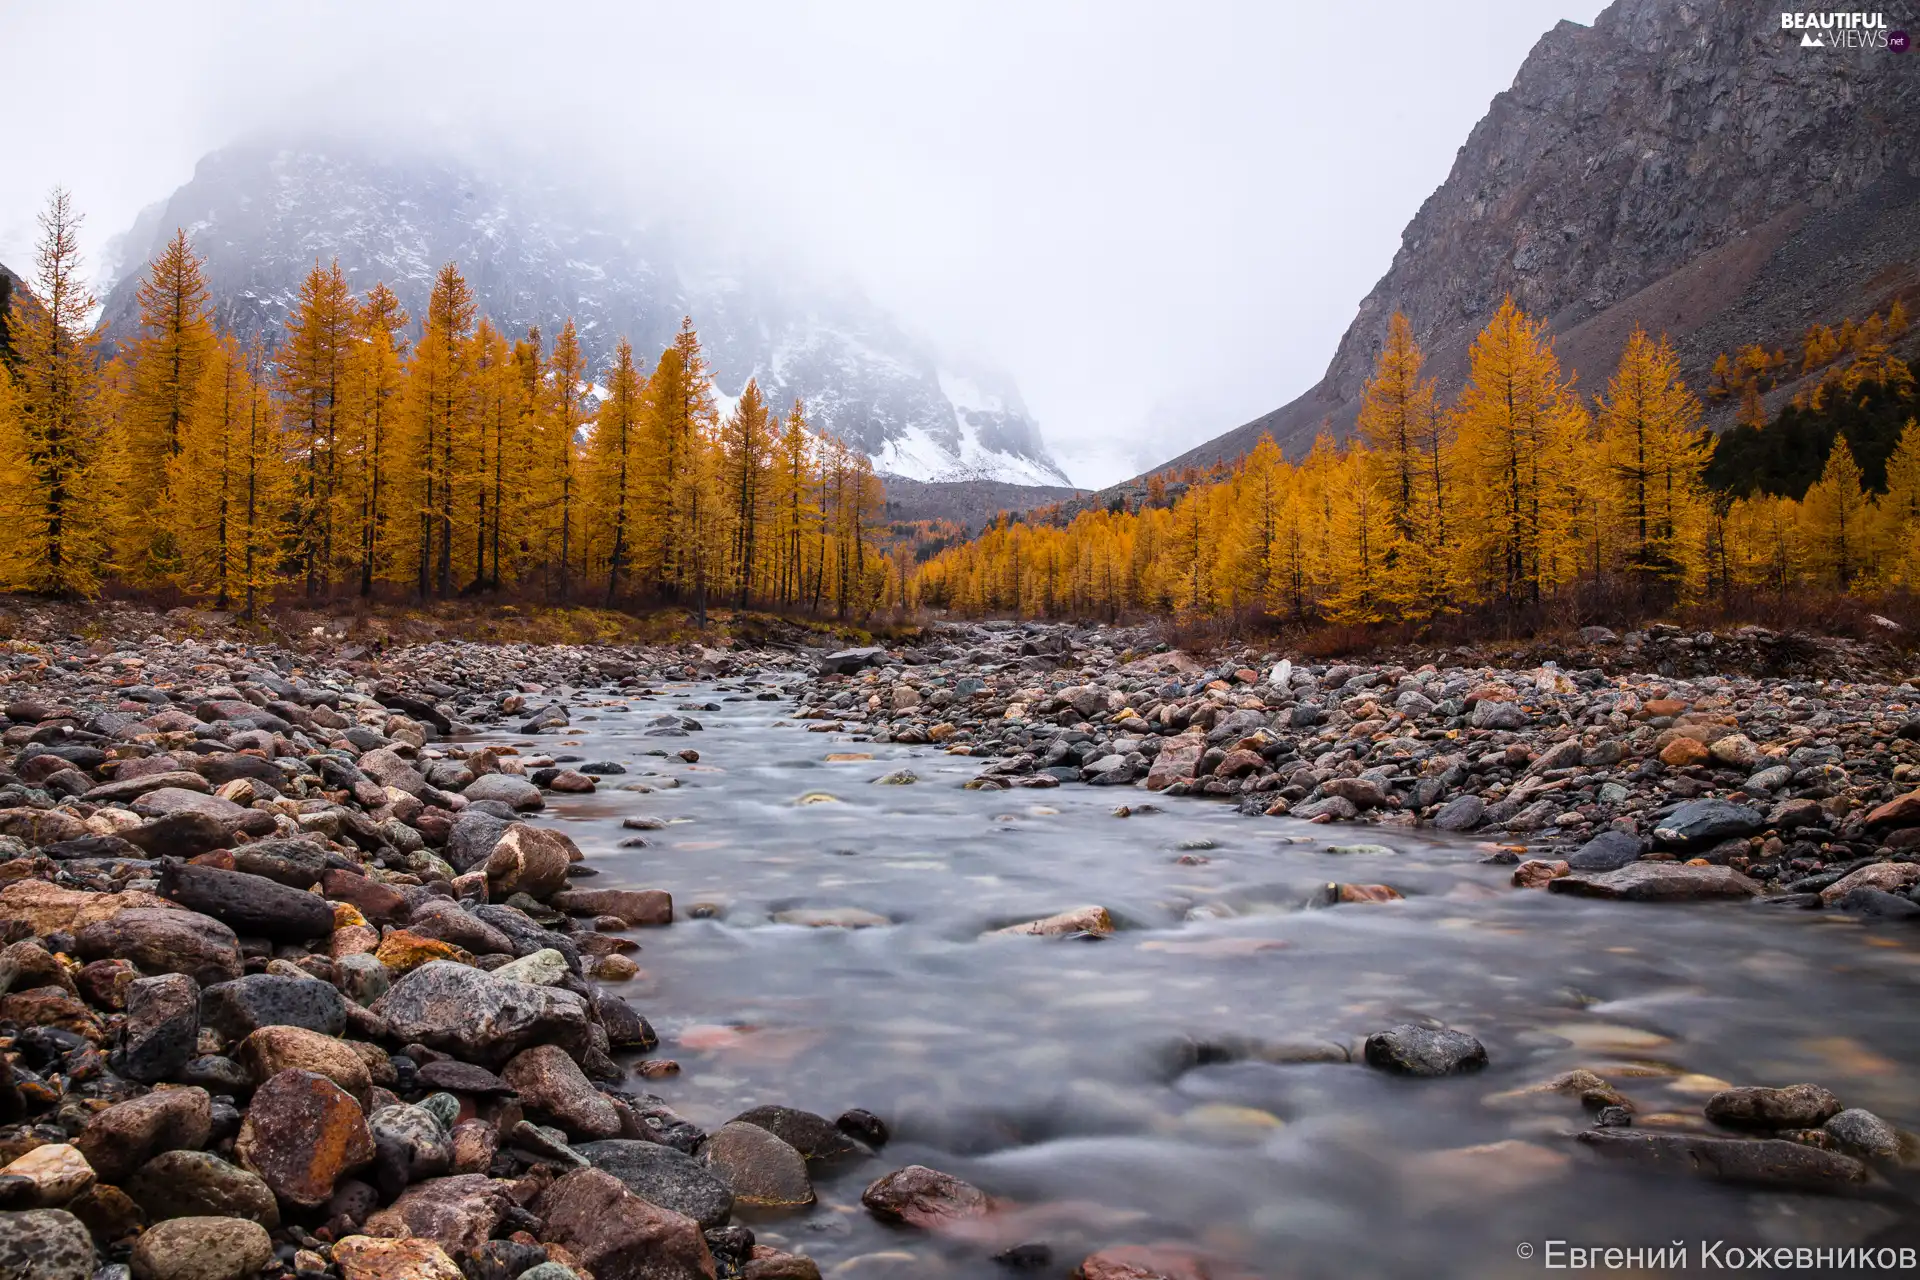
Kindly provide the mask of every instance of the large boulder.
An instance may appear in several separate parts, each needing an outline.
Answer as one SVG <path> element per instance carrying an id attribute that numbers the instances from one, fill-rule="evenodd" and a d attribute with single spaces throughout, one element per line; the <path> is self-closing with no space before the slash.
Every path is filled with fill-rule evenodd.
<path id="1" fill-rule="evenodd" d="M 333 984 L 314 978 L 261 973 L 208 986 L 201 994 L 200 1022 L 230 1039 L 241 1039 L 261 1027 L 280 1025 L 304 1028 L 328 1036 L 340 1036 L 347 1028 L 346 1000 Z"/>
<path id="2" fill-rule="evenodd" d="M 737 1121 L 728 1123 L 712 1134 L 701 1152 L 701 1158 L 732 1190 L 737 1204 L 760 1209 L 796 1208 L 813 1203 L 815 1195 L 803 1157 L 795 1148 L 760 1126 Z"/>
<path id="3" fill-rule="evenodd" d="M 634 926 L 654 926 L 671 924 L 673 910 L 671 895 L 662 890 L 611 889 L 591 889 L 569 888 L 552 895 L 551 905 L 570 914 L 585 915 L 614 915 Z"/>
<path id="4" fill-rule="evenodd" d="M 1617 1128 L 1600 1128 L 1579 1133 L 1578 1140 L 1601 1157 L 1629 1162 L 1659 1172 L 1772 1189 L 1823 1192 L 1848 1192 L 1860 1189 L 1871 1179 L 1867 1165 L 1849 1156 L 1782 1139 L 1753 1140 L 1682 1133 L 1657 1133 Z"/>
<path id="5" fill-rule="evenodd" d="M 261 1178 L 206 1151 L 176 1150 L 160 1154 L 142 1165 L 125 1183 L 125 1189 L 151 1222 L 176 1217 L 231 1217 L 252 1219 L 271 1229 L 280 1223 L 277 1200 Z"/>
<path id="6" fill-rule="evenodd" d="M 396 1040 L 416 1042 L 485 1065 L 497 1065 L 535 1043 L 555 1043 L 567 1048 L 585 1045 L 590 1021 L 586 1001 L 569 991 L 500 979 L 484 971 L 450 961 L 428 961 L 402 977 L 371 1006 L 374 1013 L 386 1019 Z"/>
<path id="7" fill-rule="evenodd" d="M 1763 830 L 1767 826 L 1765 815 L 1753 807 L 1719 799 L 1696 799 L 1683 804 L 1655 824 L 1654 837 L 1658 843 L 1671 847 L 1707 846 L 1729 838 L 1749 836 Z"/>
<path id="8" fill-rule="evenodd" d="M 242 969 L 239 945 L 233 930 L 218 920 L 198 912 L 170 907 L 134 907 L 78 929 L 75 940 L 83 960 L 127 959 L 148 974 L 175 973 L 184 974 L 204 986 L 236 978 Z"/>
<path id="9" fill-rule="evenodd" d="M 1190 781 L 1194 778 L 1200 760 L 1206 749 L 1206 740 L 1199 734 L 1183 734 L 1164 741 L 1148 772 L 1146 783 L 1148 790 L 1160 791 L 1176 782 Z"/>
<path id="10" fill-rule="evenodd" d="M 176 1150 L 198 1150 L 206 1145 L 212 1134 L 211 1098 L 206 1090 L 196 1087 L 157 1091 L 113 1105 L 92 1115 L 73 1143 L 103 1180 L 117 1183 L 160 1153 Z"/>
<path id="11" fill-rule="evenodd" d="M 983 1191 L 956 1177 L 925 1166 L 911 1165 L 885 1175 L 869 1184 L 862 1193 L 862 1203 L 881 1220 L 932 1230 L 941 1229 L 963 1221 L 985 1217 L 992 1210 L 992 1201 Z"/>
<path id="12" fill-rule="evenodd" d="M 376 1151 L 365 1117 L 355 1099 L 326 1077 L 310 1071 L 291 1068 L 270 1079 L 256 1091 L 233 1149 L 241 1166 L 258 1175 L 282 1201 L 306 1207 L 322 1206 L 330 1199 L 340 1178 L 372 1161 Z"/>
<path id="13" fill-rule="evenodd" d="M 1486 1050 L 1477 1039 L 1465 1033 L 1445 1028 L 1434 1029 L 1405 1024 L 1368 1036 L 1362 1046 L 1366 1064 L 1394 1074 L 1423 1077 L 1438 1077 L 1483 1069 L 1489 1063 Z"/>
<path id="14" fill-rule="evenodd" d="M 594 1274 L 597 1280 L 715 1280 L 715 1265 L 699 1225 L 694 1219 L 642 1199 L 609 1174 L 589 1167 L 571 1172 L 543 1191 L 536 1211 L 545 1221 L 544 1239 L 562 1246 Z"/>
<path id="15" fill-rule="evenodd" d="M 569 866 L 580 857 L 572 841 L 557 831 L 517 823 L 508 827 L 494 844 L 484 863 L 489 893 L 503 899 L 515 893 L 525 893 L 538 900 L 545 900 L 566 886 Z"/>
<path id="16" fill-rule="evenodd" d="M 539 788 L 524 777 L 501 773 L 482 775 L 467 786 L 463 794 L 469 802 L 490 800 L 504 803 L 516 810 L 524 811 L 540 810 L 544 805 L 544 798 Z"/>
<path id="17" fill-rule="evenodd" d="M 1549 882 L 1549 892 L 1632 901 L 1678 901 L 1751 898 L 1761 891 L 1756 883 L 1728 866 L 1636 861 L 1612 872 L 1573 873 Z"/>
<path id="18" fill-rule="evenodd" d="M 135 1280 L 252 1280 L 273 1257 L 273 1244 L 266 1229 L 253 1220 L 229 1217 L 177 1217 L 152 1225 L 136 1242 L 130 1261 Z"/>
<path id="19" fill-rule="evenodd" d="M 96 1264 L 95 1245 L 85 1225 L 71 1213 L 57 1208 L 0 1213 L 0 1275 L 10 1280 L 90 1280 Z"/>
<path id="20" fill-rule="evenodd" d="M 490 1239 L 513 1204 L 511 1184 L 479 1174 L 463 1174 L 426 1180 L 410 1187 L 390 1206 L 371 1216 L 365 1225 L 370 1234 L 397 1237 L 409 1236 L 431 1239 L 455 1258 L 481 1247 Z"/>
<path id="21" fill-rule="evenodd" d="M 595 1089 L 577 1064 L 564 1050 L 554 1045 L 539 1045 L 522 1051 L 509 1062 L 502 1073 L 504 1080 L 517 1091 L 523 1105 L 556 1121 L 569 1135 L 595 1139 L 613 1138 L 622 1131 L 621 1116 L 612 1101 Z"/>
<path id="22" fill-rule="evenodd" d="M 692 1218 L 708 1230 L 726 1225 L 735 1203 L 731 1188 L 699 1160 L 675 1149 L 650 1141 L 614 1139 L 581 1144 L 575 1148 L 592 1166 L 619 1179 L 630 1191 L 647 1201 Z"/>
<path id="23" fill-rule="evenodd" d="M 331 935 L 334 915 L 325 899 L 256 874 L 189 863 L 169 863 L 162 868 L 158 886 L 163 897 L 224 922 L 238 934 L 255 935 L 283 942 L 301 942 Z"/>

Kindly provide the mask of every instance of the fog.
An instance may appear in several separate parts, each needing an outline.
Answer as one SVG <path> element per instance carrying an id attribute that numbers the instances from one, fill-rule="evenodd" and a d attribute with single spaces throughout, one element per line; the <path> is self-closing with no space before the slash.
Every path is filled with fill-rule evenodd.
<path id="1" fill-rule="evenodd" d="M 200 155 L 244 136 L 279 130 L 381 136 L 519 164 L 551 165 L 632 205 L 638 217 L 686 223 L 756 258 L 792 257 L 814 273 L 850 280 L 939 347 L 1010 371 L 1054 454 L 1079 485 L 1109 484 L 1284 402 L 1317 381 L 1358 301 L 1388 265 L 1402 229 L 1539 36 L 1561 18 L 1591 22 L 1599 0 L 1498 0 L 1443 6 L 1412 0 L 1343 7 L 1282 3 L 925 3 L 757 0 L 712 5 L 395 3 L 8 3 L 0 11 L 12 129 L 0 177 L 0 263 L 30 269 L 34 214 L 56 182 L 75 194 L 93 264 L 140 210 L 186 181 Z"/>

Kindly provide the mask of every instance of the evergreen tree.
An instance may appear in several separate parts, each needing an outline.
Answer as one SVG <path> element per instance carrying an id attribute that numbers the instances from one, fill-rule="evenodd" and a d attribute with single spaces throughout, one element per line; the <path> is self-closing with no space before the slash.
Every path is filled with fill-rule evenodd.
<path id="1" fill-rule="evenodd" d="M 204 372 L 214 357 L 216 344 L 200 259 L 195 255 L 183 230 L 179 230 L 151 266 L 138 292 L 141 332 L 128 354 L 128 389 L 117 418 L 115 541 L 120 574 L 135 584 L 151 584 L 178 573 L 180 567 L 174 540 L 174 492 L 168 485 L 168 467 L 179 453 Z"/>
<path id="2" fill-rule="evenodd" d="M 1652 584 L 1679 580 L 1697 567 L 1690 536 L 1697 527 L 1704 502 L 1702 479 L 1710 448 L 1699 426 L 1700 407 L 1679 377 L 1677 354 L 1665 336 L 1655 343 L 1637 326 L 1629 339 L 1616 372 L 1598 406 L 1604 507 L 1622 547 L 1623 570 L 1645 596 Z"/>
<path id="3" fill-rule="evenodd" d="M 293 525 L 294 550 L 309 598 L 319 596 L 334 578 L 336 548 L 334 538 L 339 442 L 339 413 L 354 329 L 354 306 L 344 273 L 335 259 L 327 268 L 316 263 L 302 284 L 299 299 L 286 324 L 286 338 L 279 354 L 287 423 L 296 434 L 301 476 L 297 491 L 298 506 Z"/>
<path id="4" fill-rule="evenodd" d="M 78 233 L 82 221 L 66 191 L 56 188 L 40 216 L 34 281 L 12 292 L 8 331 L 14 354 L 12 385 L 0 431 L 0 574 L 11 587 L 67 597 L 88 597 L 98 589 L 104 553 L 99 496 L 101 446 L 96 343 L 90 323 L 95 301 L 82 281 Z"/>

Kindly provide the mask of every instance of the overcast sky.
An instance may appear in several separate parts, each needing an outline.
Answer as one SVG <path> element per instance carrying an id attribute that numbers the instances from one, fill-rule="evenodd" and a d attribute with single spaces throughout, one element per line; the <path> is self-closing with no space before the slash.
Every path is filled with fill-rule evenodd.
<path id="1" fill-rule="evenodd" d="M 822 271 L 846 275 L 936 344 L 1009 370 L 1066 471 L 1081 485 L 1110 484 L 1284 402 L 1317 381 L 1359 300 L 1388 266 L 1402 229 L 1539 36 L 1561 18 L 1591 23 L 1600 0 L 1381 0 L 1362 6 L 1262 0 L 1239 3 L 716 0 L 708 5 L 251 2 L 0 0 L 0 44 L 14 123 L 0 170 L 0 262 L 28 269 L 35 212 L 54 183 L 66 185 L 88 218 L 85 240 L 97 265 L 107 239 L 188 178 L 199 156 L 241 136 L 282 126 L 442 137 L 463 149 L 529 148 L 763 254 L 792 253 Z"/>

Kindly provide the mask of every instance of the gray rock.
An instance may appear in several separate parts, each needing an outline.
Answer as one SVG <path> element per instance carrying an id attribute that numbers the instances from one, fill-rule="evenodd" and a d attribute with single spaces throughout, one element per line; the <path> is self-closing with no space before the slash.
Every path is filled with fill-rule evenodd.
<path id="1" fill-rule="evenodd" d="M 128 1180 L 124 1188 L 151 1221 L 180 1217 L 231 1217 L 251 1219 L 271 1229 L 280 1223 L 277 1200 L 261 1178 L 208 1152 L 179 1150 L 163 1153 L 144 1164 Z"/>
<path id="2" fill-rule="evenodd" d="M 1363 1056 L 1367 1064 L 1394 1074 L 1424 1077 L 1436 1077 L 1483 1069 L 1488 1063 L 1487 1051 L 1475 1037 L 1450 1029 L 1429 1029 L 1410 1024 L 1404 1024 L 1368 1036 L 1363 1046 Z"/>
<path id="3" fill-rule="evenodd" d="M 1758 884 L 1726 866 L 1706 866 L 1638 861 L 1614 871 L 1573 873 L 1548 882 L 1549 892 L 1632 901 L 1674 901 L 1753 898 L 1760 892 Z"/>
<path id="4" fill-rule="evenodd" d="M 91 1280 L 96 1260 L 95 1248 L 89 1232 L 79 1219 L 64 1210 L 43 1209 L 0 1213 L 0 1275 L 9 1280 Z"/>
<path id="5" fill-rule="evenodd" d="M 704 1229 L 724 1226 L 733 1212 L 734 1192 L 702 1162 L 675 1149 L 648 1141 L 612 1139 L 581 1144 L 575 1148 L 593 1166 L 619 1179 L 630 1191 L 647 1201 L 695 1219 Z"/>
<path id="6" fill-rule="evenodd" d="M 179 973 L 133 980 L 126 990 L 126 1017 L 116 1069 L 130 1079 L 148 1083 L 169 1079 L 194 1057 L 200 1025 L 199 1012 L 200 991 L 193 979 Z"/>
<path id="7" fill-rule="evenodd" d="M 844 1160 L 861 1158 L 872 1154 L 870 1148 L 848 1136 L 830 1120 L 816 1114 L 784 1106 L 768 1105 L 753 1108 L 734 1117 L 734 1122 L 756 1125 L 769 1131 L 799 1151 L 810 1165 L 829 1166 Z"/>
<path id="8" fill-rule="evenodd" d="M 1485 816 L 1486 808 L 1484 800 L 1479 795 L 1462 795 L 1454 798 L 1442 806 L 1432 820 L 1434 826 L 1442 830 L 1457 831 L 1470 830 L 1478 825 Z"/>
<path id="9" fill-rule="evenodd" d="M 577 1049 L 586 1044 L 589 1020 L 586 1002 L 578 995 L 561 989 L 500 980 L 483 971 L 449 961 L 432 961 L 404 975 L 372 1007 L 375 1013 L 387 1019 L 395 1039 L 419 1042 L 461 1058 L 490 1066 L 502 1063 L 524 1048 L 537 1043 L 553 1043 Z"/>
<path id="10" fill-rule="evenodd" d="M 456 871 L 464 873 L 482 865 L 513 820 L 470 807 L 461 811 L 451 826 L 445 849 L 447 859 Z"/>
<path id="11" fill-rule="evenodd" d="M 1476 729 L 1517 730 L 1527 727 L 1528 715 L 1517 703 L 1505 701 L 1493 701 L 1483 699 L 1475 704 L 1469 718 L 1470 726 Z"/>
<path id="12" fill-rule="evenodd" d="M 300 942 L 329 936 L 333 928 L 333 911 L 323 898 L 258 875 L 189 863 L 169 863 L 162 868 L 159 883 L 160 895 L 223 922 L 240 934 L 261 936 L 275 941 Z"/>
<path id="13" fill-rule="evenodd" d="M 1899 1160 L 1901 1144 L 1898 1133 L 1892 1125 L 1872 1112 L 1857 1108 L 1849 1108 L 1829 1117 L 1822 1127 L 1835 1141 L 1844 1153 L 1859 1159 L 1890 1163 Z"/>
<path id="14" fill-rule="evenodd" d="M 1567 859 L 1569 867 L 1575 872 L 1606 872 L 1618 870 L 1637 861 L 1643 850 L 1643 844 L 1639 837 L 1626 832 L 1610 830 L 1598 833 Z"/>
<path id="15" fill-rule="evenodd" d="M 453 1144 L 450 1132 L 433 1111 L 421 1105 L 398 1104 L 379 1108 L 368 1118 L 368 1128 L 374 1141 L 376 1166 L 385 1182 L 404 1185 L 448 1173 L 453 1157 Z"/>
<path id="16" fill-rule="evenodd" d="M 815 1196 L 802 1154 L 767 1130 L 753 1124 L 730 1122 L 711 1135 L 700 1157 L 731 1189 L 737 1204 L 758 1208 L 790 1208 L 812 1204 Z"/>
<path id="17" fill-rule="evenodd" d="M 345 1032 L 348 1022 L 345 1001 L 338 989 L 323 980 L 275 974 L 252 974 L 208 987 L 201 993 L 200 1022 L 234 1041 L 265 1025 L 290 1025 L 337 1037 Z"/>
<path id="18" fill-rule="evenodd" d="M 1866 1166 L 1852 1157 L 1781 1139 L 1752 1140 L 1679 1133 L 1657 1133 L 1617 1128 L 1598 1128 L 1579 1133 L 1578 1140 L 1601 1157 L 1629 1162 L 1658 1172 L 1698 1177 L 1736 1184 L 1809 1191 L 1844 1192 L 1859 1189 L 1871 1176 Z"/>
<path id="19" fill-rule="evenodd" d="M 1767 825 L 1765 815 L 1752 807 L 1718 799 L 1700 799 L 1685 803 L 1656 825 L 1654 836 L 1658 843 L 1672 847 L 1709 845 L 1728 838 L 1751 835 L 1764 829 Z"/>
<path id="20" fill-rule="evenodd" d="M 504 803 L 519 811 L 540 810 L 544 805 L 544 798 L 539 788 L 525 778 L 507 774 L 488 774 L 476 779 L 463 793 L 469 801 L 480 800 L 492 800 Z"/>

